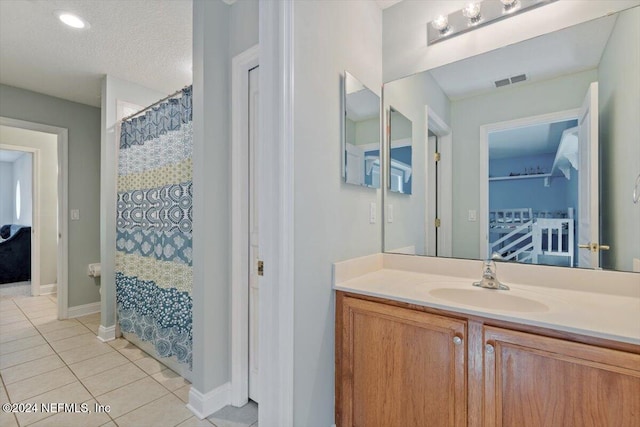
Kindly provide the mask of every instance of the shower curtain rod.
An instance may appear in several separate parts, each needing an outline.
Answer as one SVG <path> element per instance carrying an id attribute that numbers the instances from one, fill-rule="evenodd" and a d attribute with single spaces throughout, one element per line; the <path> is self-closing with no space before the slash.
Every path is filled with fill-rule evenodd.
<path id="1" fill-rule="evenodd" d="M 173 98 L 177 95 L 179 94 L 185 89 L 189 87 L 189 85 L 188 85 L 168 96 L 163 98 L 152 104 L 139 111 L 124 118 L 119 121 L 123 122 L 135 117 L 140 114 L 161 103 L 166 100 Z"/>

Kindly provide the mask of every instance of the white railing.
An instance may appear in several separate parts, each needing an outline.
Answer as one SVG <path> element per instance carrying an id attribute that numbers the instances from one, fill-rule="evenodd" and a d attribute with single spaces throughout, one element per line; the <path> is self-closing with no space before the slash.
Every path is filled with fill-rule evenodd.
<path id="1" fill-rule="evenodd" d="M 499 255 L 502 259 L 537 264 L 540 256 L 560 256 L 568 258 L 569 266 L 574 266 L 574 220 L 570 218 L 536 218 L 523 223 L 494 242 L 490 243 L 490 253 Z"/>

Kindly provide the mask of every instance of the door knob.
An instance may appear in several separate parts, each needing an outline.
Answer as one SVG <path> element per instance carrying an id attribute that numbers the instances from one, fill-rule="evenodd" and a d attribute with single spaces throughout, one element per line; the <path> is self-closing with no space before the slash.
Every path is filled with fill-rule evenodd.
<path id="1" fill-rule="evenodd" d="M 610 246 L 608 245 L 601 245 L 597 243 L 589 243 L 587 244 L 579 244 L 578 247 L 582 249 L 588 249 L 592 252 L 597 252 L 601 250 L 610 250 Z"/>
<path id="2" fill-rule="evenodd" d="M 456 335 L 453 339 L 453 343 L 456 345 L 458 345 L 462 344 L 462 338 L 461 338 L 457 336 Z"/>

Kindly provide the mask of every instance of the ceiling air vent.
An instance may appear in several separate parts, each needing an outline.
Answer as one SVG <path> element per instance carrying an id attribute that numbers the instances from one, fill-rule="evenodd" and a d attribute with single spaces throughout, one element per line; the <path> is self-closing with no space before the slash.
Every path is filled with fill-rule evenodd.
<path id="1" fill-rule="evenodd" d="M 526 74 L 519 74 L 521 75 L 514 76 L 510 78 L 511 83 L 513 84 L 527 80 L 527 78 Z"/>
<path id="2" fill-rule="evenodd" d="M 502 87 L 511 84 L 513 84 L 528 80 L 526 74 L 521 74 L 519 75 L 513 76 L 509 78 L 501 79 L 494 82 L 496 88 Z"/>
<path id="3" fill-rule="evenodd" d="M 511 84 L 510 83 L 510 79 L 506 78 L 508 79 L 504 79 L 495 81 L 495 85 L 497 88 Z"/>

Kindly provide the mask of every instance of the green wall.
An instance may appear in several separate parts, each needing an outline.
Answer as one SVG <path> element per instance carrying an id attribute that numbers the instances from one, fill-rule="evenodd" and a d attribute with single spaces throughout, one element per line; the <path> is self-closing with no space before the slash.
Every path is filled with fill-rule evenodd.
<path id="1" fill-rule="evenodd" d="M 69 209 L 80 209 L 80 221 L 69 221 L 68 298 L 68 306 L 72 307 L 97 302 L 100 298 L 96 281 L 87 276 L 87 264 L 100 261 L 99 243 L 100 171 L 100 108 L 77 103 L 5 85 L 0 85 L 0 116 L 54 126 L 68 128 Z"/>

